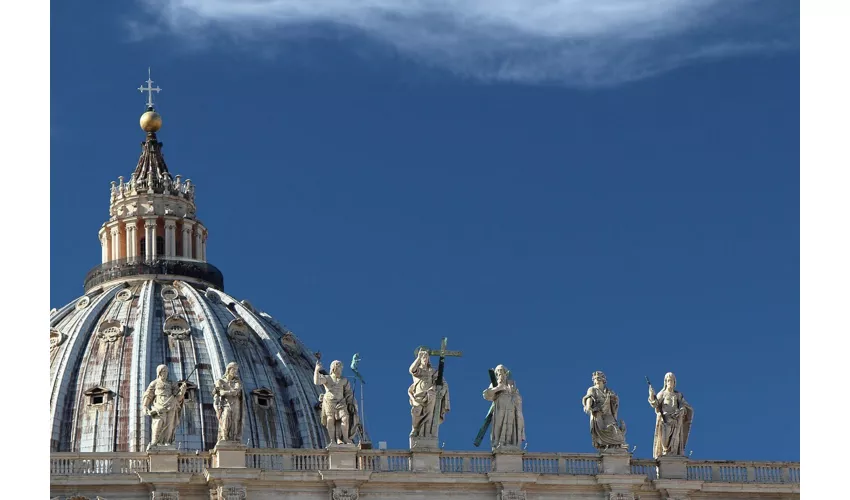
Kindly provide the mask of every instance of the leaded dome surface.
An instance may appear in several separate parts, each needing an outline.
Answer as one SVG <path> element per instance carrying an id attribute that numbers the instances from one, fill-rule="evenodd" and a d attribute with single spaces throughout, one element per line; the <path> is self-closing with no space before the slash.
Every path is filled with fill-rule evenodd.
<path id="1" fill-rule="evenodd" d="M 142 396 L 160 364 L 168 365 L 171 380 L 188 379 L 190 388 L 174 443 L 184 450 L 209 450 L 216 444 L 217 422 L 212 397 L 214 381 L 221 376 L 227 363 L 237 361 L 243 382 L 246 412 L 244 420 L 244 443 L 257 448 L 319 448 L 327 445 L 327 436 L 315 407 L 321 390 L 312 381 L 316 357 L 289 331 L 268 315 L 216 289 L 195 281 L 170 281 L 141 276 L 89 289 L 86 294 L 53 313 L 50 320 L 51 352 L 51 451 L 97 452 L 118 451 L 143 451 L 150 440 L 150 419 L 142 412 Z"/>

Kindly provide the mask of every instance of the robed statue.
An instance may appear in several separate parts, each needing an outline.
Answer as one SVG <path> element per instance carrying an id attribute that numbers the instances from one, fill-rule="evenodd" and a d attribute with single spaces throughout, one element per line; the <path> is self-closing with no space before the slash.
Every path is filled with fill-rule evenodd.
<path id="1" fill-rule="evenodd" d="M 187 386 L 185 382 L 175 383 L 171 382 L 168 377 L 168 367 L 164 365 L 159 365 L 156 370 L 157 378 L 151 382 L 143 395 L 142 406 L 145 413 L 151 417 L 152 421 L 151 441 L 147 449 L 172 446 L 175 440 Z"/>
<path id="2" fill-rule="evenodd" d="M 492 402 L 491 418 L 491 445 L 493 450 L 503 449 L 518 449 L 525 438 L 525 427 L 522 409 L 522 398 L 510 373 L 503 365 L 498 365 L 494 371 L 497 382 L 483 391 L 484 399 Z"/>
<path id="3" fill-rule="evenodd" d="M 225 373 L 220 379 L 216 380 L 213 392 L 213 403 L 218 422 L 218 442 L 224 442 L 229 441 L 242 443 L 244 408 L 243 384 L 238 372 L 239 368 L 237 362 L 230 362 L 225 369 Z"/>
<path id="4" fill-rule="evenodd" d="M 664 376 L 664 388 L 657 395 L 649 384 L 649 403 L 654 409 L 656 413 L 656 423 L 653 447 L 653 458 L 671 455 L 684 455 L 694 413 L 692 407 L 686 402 L 682 393 L 676 390 L 676 377 L 671 371 Z"/>
<path id="5" fill-rule="evenodd" d="M 439 425 L 444 421 L 445 415 L 450 409 L 448 385 L 439 372 L 432 365 L 430 359 L 430 351 L 426 348 L 420 348 L 417 352 L 417 356 L 409 368 L 413 381 L 408 390 L 409 401 L 411 406 L 412 428 L 410 438 L 437 438 Z"/>
<path id="6" fill-rule="evenodd" d="M 317 360 L 314 372 L 314 384 L 323 386 L 325 391 L 321 396 L 321 421 L 328 431 L 330 443 L 343 444 L 353 444 L 353 440 L 359 427 L 359 419 L 354 394 L 349 380 L 342 376 L 343 368 L 342 362 L 338 360 L 333 361 L 330 366 L 330 374 L 327 375 L 323 373 L 321 362 Z"/>
<path id="7" fill-rule="evenodd" d="M 626 426 L 624 422 L 617 420 L 619 405 L 618 395 L 607 386 L 607 380 L 605 374 L 600 371 L 595 371 L 592 376 L 593 386 L 589 388 L 582 400 L 584 411 L 590 416 L 590 430 L 593 446 L 600 450 L 627 448 L 625 441 Z"/>

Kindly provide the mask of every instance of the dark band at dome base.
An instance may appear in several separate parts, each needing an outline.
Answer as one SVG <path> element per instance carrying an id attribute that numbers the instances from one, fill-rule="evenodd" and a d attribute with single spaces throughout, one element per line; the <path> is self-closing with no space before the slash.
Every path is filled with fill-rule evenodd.
<path id="1" fill-rule="evenodd" d="M 159 258 L 149 259 L 141 257 L 112 260 L 94 267 L 87 274 L 84 281 L 84 290 L 88 291 L 95 287 L 113 280 L 135 276 L 166 275 L 182 277 L 192 281 L 196 280 L 205 282 L 217 289 L 223 291 L 223 275 L 221 271 L 209 263 L 195 260 Z"/>

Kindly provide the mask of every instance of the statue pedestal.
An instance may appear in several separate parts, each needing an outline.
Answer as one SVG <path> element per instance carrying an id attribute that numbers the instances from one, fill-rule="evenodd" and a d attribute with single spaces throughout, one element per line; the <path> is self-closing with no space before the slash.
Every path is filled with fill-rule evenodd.
<path id="1" fill-rule="evenodd" d="M 410 443 L 410 451 L 440 451 L 438 440 L 438 437 L 417 437 L 411 436 L 409 441 Z"/>
<path id="2" fill-rule="evenodd" d="M 525 453 L 518 449 L 501 448 L 494 450 L 493 467 L 493 472 L 523 472 L 523 457 Z"/>
<path id="3" fill-rule="evenodd" d="M 149 459 L 149 472 L 178 472 L 178 452 L 175 446 L 163 446 L 153 445 L 148 447 L 147 451 Z"/>
<path id="4" fill-rule="evenodd" d="M 327 446 L 329 461 L 329 469 L 334 470 L 357 470 L 357 445 L 351 444 L 331 444 Z"/>
<path id="5" fill-rule="evenodd" d="M 630 465 L 631 455 L 626 448 L 612 448 L 600 451 L 602 465 L 600 473 L 604 474 L 631 474 L 631 469 Z"/>
<path id="6" fill-rule="evenodd" d="M 410 442 L 411 458 L 410 465 L 411 471 L 422 472 L 441 472 L 439 457 L 441 452 L 438 442 L 438 437 L 418 437 L 410 436 Z"/>
<path id="7" fill-rule="evenodd" d="M 658 473 L 659 479 L 687 479 L 687 469 L 688 457 L 682 456 L 662 456 L 657 459 L 658 465 Z"/>
<path id="8" fill-rule="evenodd" d="M 246 468 L 246 454 L 247 446 L 240 442 L 234 441 L 218 441 L 211 453 L 213 468 Z"/>

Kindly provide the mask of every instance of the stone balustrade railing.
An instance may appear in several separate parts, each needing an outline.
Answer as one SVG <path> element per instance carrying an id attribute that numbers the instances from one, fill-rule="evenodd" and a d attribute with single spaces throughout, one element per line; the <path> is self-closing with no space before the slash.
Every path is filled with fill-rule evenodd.
<path id="1" fill-rule="evenodd" d="M 800 464 L 784 462 L 716 461 L 687 460 L 687 479 L 707 482 L 765 484 L 800 484 Z M 149 471 L 149 456 L 144 453 L 51 453 L 50 476 L 70 476 L 108 474 L 132 474 Z M 245 468 L 271 471 L 323 471 L 331 468 L 329 452 L 323 449 L 248 449 L 245 454 Z M 526 453 L 522 457 L 522 472 L 546 475 L 563 475 L 592 476 L 600 473 L 602 464 L 600 456 L 592 454 Z M 494 455 L 487 452 L 444 452 L 439 452 L 439 469 L 442 474 L 485 474 L 494 470 Z M 407 450 L 358 450 L 356 454 L 356 469 L 377 472 L 407 472 L 411 470 L 411 452 Z M 210 454 L 205 453 L 179 454 L 178 459 L 178 472 L 200 474 L 212 466 Z M 656 460 L 632 458 L 630 462 L 630 474 L 646 476 L 650 481 L 659 478 Z"/>

